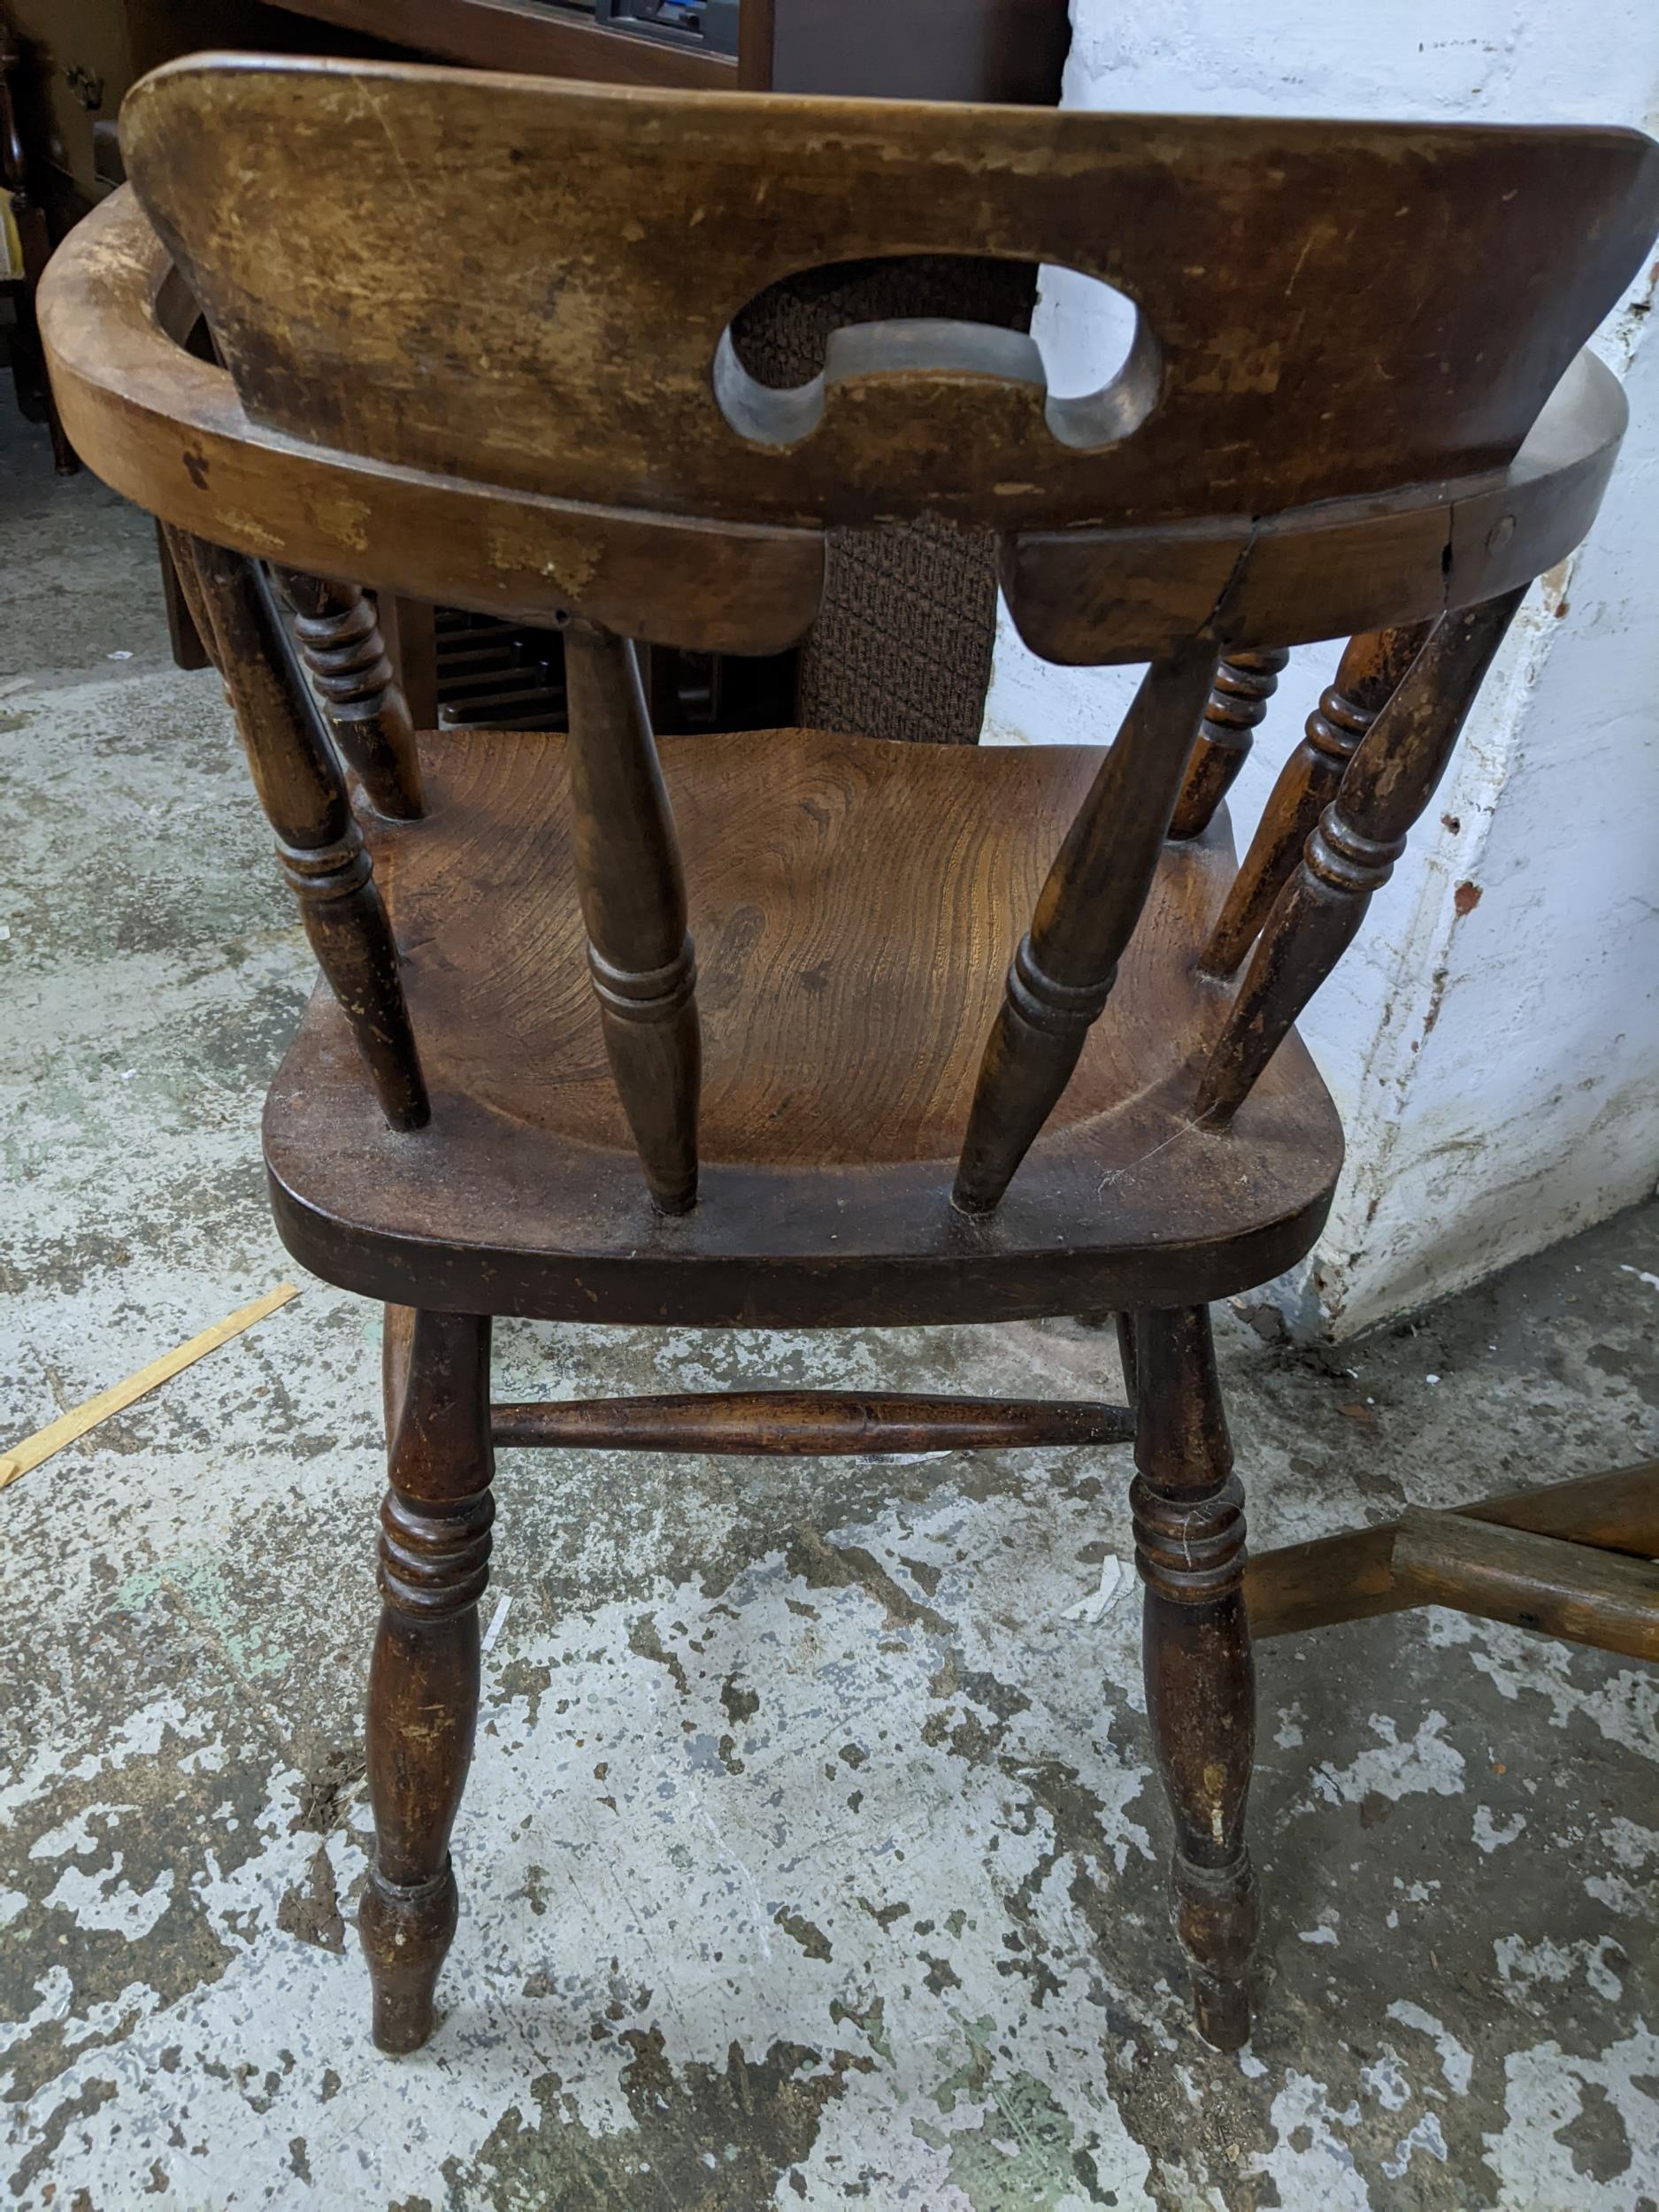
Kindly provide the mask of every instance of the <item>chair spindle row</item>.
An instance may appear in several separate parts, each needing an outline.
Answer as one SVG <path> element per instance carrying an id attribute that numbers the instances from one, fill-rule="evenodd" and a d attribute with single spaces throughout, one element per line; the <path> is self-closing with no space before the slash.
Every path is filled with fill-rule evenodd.
<path id="1" fill-rule="evenodd" d="M 1474 698 L 1525 593 L 1523 588 L 1441 618 L 1361 740 L 1270 915 L 1200 1083 L 1194 1110 L 1212 1129 L 1227 1125 L 1279 1044 L 1356 935 L 1374 892 L 1385 884 L 1446 768 Z"/>
<path id="2" fill-rule="evenodd" d="M 1200 963 L 1204 972 L 1221 979 L 1233 973 L 1248 953 L 1302 855 L 1302 848 L 1340 782 L 1346 766 L 1429 634 L 1431 623 L 1353 637 L 1342 656 L 1336 676 L 1307 723 L 1303 739 L 1282 769 Z"/>
<path id="3" fill-rule="evenodd" d="M 421 1127 L 430 1111 L 391 935 L 328 730 L 381 813 L 418 819 L 425 807 L 415 736 L 382 645 L 373 600 L 358 588 L 278 568 L 274 580 L 296 614 L 300 649 L 322 704 L 295 677 L 268 588 L 250 559 L 170 529 L 167 537 L 191 611 L 225 680 L 277 847 L 318 959 L 352 1028 L 390 1126 Z M 1200 1082 L 1195 1112 L 1213 1129 L 1227 1125 L 1294 1021 L 1345 951 L 1442 774 L 1480 682 L 1523 595 L 1517 591 L 1440 621 L 1354 638 L 1278 782 L 1202 958 L 1207 971 L 1223 977 L 1261 940 Z M 1275 648 L 1218 656 L 1214 644 L 1197 641 L 1151 666 L 1048 876 L 985 1051 L 952 1197 L 972 1215 L 993 1210 L 1064 1090 L 1140 917 L 1164 839 L 1201 835 L 1240 769 L 1289 655 Z M 684 1213 L 696 1200 L 701 1039 L 683 872 L 633 643 L 575 618 L 565 623 L 573 857 L 607 1055 L 652 1199 L 664 1213 Z"/>
<path id="4" fill-rule="evenodd" d="M 253 560 L 169 527 L 166 540 L 193 618 L 222 678 L 239 726 L 258 798 L 276 836 L 279 864 L 297 899 L 307 937 L 351 1029 L 388 1125 L 402 1132 L 419 1128 L 430 1119 L 430 1106 L 403 989 L 398 952 L 321 710 L 294 671 L 271 594 Z"/>

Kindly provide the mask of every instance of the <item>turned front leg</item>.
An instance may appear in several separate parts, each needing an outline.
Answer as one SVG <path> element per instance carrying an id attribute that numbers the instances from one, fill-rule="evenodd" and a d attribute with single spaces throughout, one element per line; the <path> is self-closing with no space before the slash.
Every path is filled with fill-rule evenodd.
<path id="1" fill-rule="evenodd" d="M 432 2032 L 434 1982 L 456 1928 L 458 1901 L 448 1846 L 472 1756 L 480 1684 L 478 1601 L 486 1588 L 492 1517 L 488 1318 L 388 1308 L 386 1356 L 390 1485 L 383 1507 L 380 1556 L 383 1609 L 371 1670 L 368 1723 L 369 1786 L 376 1832 L 376 1858 L 359 1909 L 358 1926 L 373 1986 L 373 2039 L 379 2048 L 397 2054 L 419 2048 Z"/>
<path id="2" fill-rule="evenodd" d="M 1248 2040 L 1249 2014 L 1245 1978 L 1256 1932 L 1256 1885 L 1243 1832 L 1254 1748 L 1254 1669 L 1243 1591 L 1245 1532 L 1242 1489 L 1234 1473 L 1205 1307 L 1141 1311 L 1133 1317 L 1138 1472 L 1131 1492 L 1138 1568 L 1144 1583 L 1143 1671 L 1155 1755 L 1176 1827 L 1172 1886 L 1178 1932 L 1192 1968 L 1196 2025 L 1208 2043 L 1229 2050 Z"/>

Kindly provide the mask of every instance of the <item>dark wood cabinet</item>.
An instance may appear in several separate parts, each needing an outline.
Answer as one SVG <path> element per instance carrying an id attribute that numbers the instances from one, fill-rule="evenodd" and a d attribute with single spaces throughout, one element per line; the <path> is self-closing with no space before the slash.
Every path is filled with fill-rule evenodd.
<path id="1" fill-rule="evenodd" d="M 469 66 L 641 86 L 1055 104 L 1071 36 L 1066 0 L 702 0 L 725 12 L 702 39 L 692 0 L 0 0 L 13 10 L 25 56 L 23 101 L 53 232 L 59 236 L 121 177 L 115 123 L 127 86 L 158 64 L 187 51 L 222 47 L 433 59 Z M 906 726 L 876 733 L 972 738 L 979 726 L 972 704 L 987 671 L 995 603 L 988 549 L 901 541 L 846 560 L 798 682 L 796 654 L 762 662 L 657 652 L 649 656 L 649 703 L 659 732 L 768 726 L 802 718 L 832 726 L 872 727 L 863 667 L 879 653 L 886 695 L 915 702 Z M 560 640 L 388 600 L 387 631 L 419 725 L 562 727 L 565 708 Z M 842 320 L 919 312 L 1021 323 L 1029 317 L 1033 283 L 951 285 L 935 272 L 915 299 L 879 273 L 840 303 Z M 822 342 L 826 303 L 780 301 L 758 339 L 782 380 L 813 372 L 805 354 Z M 894 642 L 915 672 L 910 684 L 892 684 Z M 939 605 L 941 574 L 956 606 Z"/>

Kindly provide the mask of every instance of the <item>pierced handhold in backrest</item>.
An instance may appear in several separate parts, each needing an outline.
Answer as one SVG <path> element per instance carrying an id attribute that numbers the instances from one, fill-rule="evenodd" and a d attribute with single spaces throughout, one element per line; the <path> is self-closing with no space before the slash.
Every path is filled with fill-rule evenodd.
<path id="1" fill-rule="evenodd" d="M 1004 413 L 1016 434 L 1041 429 L 1047 385 L 1041 351 L 1027 333 L 981 324 L 918 317 L 856 324 L 833 330 L 826 342 L 824 369 L 803 385 L 780 389 L 758 383 L 739 360 L 729 326 L 720 340 L 713 367 L 714 396 L 733 429 L 752 443 L 789 449 L 814 434 L 828 414 L 848 404 L 857 409 L 863 435 L 870 410 L 875 410 L 882 429 L 895 406 L 920 434 L 926 430 L 928 411 L 918 401 L 924 390 L 934 411 L 955 411 L 964 396 Z"/>
<path id="2" fill-rule="evenodd" d="M 1100 390 L 1083 396 L 1051 396 L 1041 351 L 1028 333 L 985 323 L 920 316 L 849 324 L 829 333 L 821 372 L 801 385 L 782 389 L 760 384 L 741 364 L 729 325 L 719 339 L 713 367 L 713 395 L 730 427 L 751 444 L 786 449 L 799 446 L 844 414 L 855 426 L 859 442 L 892 453 L 895 466 L 914 464 L 935 450 L 944 460 L 980 444 L 1012 456 L 1025 449 L 1034 467 L 1052 458 L 1055 447 L 1102 450 L 1128 437 L 1144 422 L 1158 399 L 1162 357 L 1155 338 L 1139 319 L 1125 364 Z"/>
<path id="3" fill-rule="evenodd" d="M 986 1047 L 952 1199 L 964 1212 L 980 1213 L 995 1208 L 1070 1080 L 1089 1030 L 1104 1007 L 1148 891 L 1190 751 L 1191 737 L 1213 681 L 1217 648 L 1195 640 L 1168 659 L 1152 664 L 1053 864 L 1009 974 L 1005 998 Z"/>
<path id="4" fill-rule="evenodd" d="M 296 895 L 309 941 L 350 1027 L 388 1125 L 402 1131 L 425 1125 L 430 1109 L 403 989 L 398 951 L 316 702 L 295 675 L 270 588 L 251 560 L 169 528 L 168 542 L 205 642 L 210 643 L 237 719 L 257 795 L 276 836 L 279 864 Z"/>
<path id="5" fill-rule="evenodd" d="M 1302 856 L 1276 903 L 1200 1082 L 1195 1113 L 1211 1127 L 1228 1124 L 1306 1005 L 1331 972 L 1360 926 L 1372 894 L 1386 882 L 1443 773 L 1474 698 L 1524 593 L 1524 588 L 1441 619 L 1352 756 L 1336 794 L 1306 841 Z"/>
<path id="6" fill-rule="evenodd" d="M 1335 680 L 1307 721 L 1303 738 L 1280 772 L 1199 963 L 1203 972 L 1220 977 L 1233 974 L 1248 951 L 1291 874 L 1325 804 L 1333 796 L 1348 762 L 1420 649 L 1432 626 L 1426 623 L 1353 638 L 1343 653 Z"/>
<path id="7" fill-rule="evenodd" d="M 357 587 L 273 565 L 272 573 L 296 618 L 295 632 L 309 675 L 321 699 L 337 744 L 379 813 L 399 820 L 420 818 L 426 810 L 418 749 L 408 707 L 385 650 L 373 598 Z"/>
<path id="8" fill-rule="evenodd" d="M 1226 653 L 1221 659 L 1171 826 L 1171 837 L 1184 841 L 1202 834 L 1242 767 L 1289 657 L 1285 648 Z"/>
<path id="9" fill-rule="evenodd" d="M 696 1199 L 701 1046 L 693 943 L 687 933 L 684 883 L 672 821 L 632 642 L 585 621 L 565 625 L 573 864 L 589 946 L 589 963 L 610 1065 L 652 1198 L 664 1213 L 687 1212 Z"/>

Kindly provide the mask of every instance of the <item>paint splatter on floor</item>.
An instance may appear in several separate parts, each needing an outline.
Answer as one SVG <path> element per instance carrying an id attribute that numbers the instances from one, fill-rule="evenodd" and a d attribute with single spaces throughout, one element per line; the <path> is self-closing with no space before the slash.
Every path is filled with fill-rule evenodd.
<path id="1" fill-rule="evenodd" d="M 1193 2036 L 1163 1894 L 1166 1839 L 1139 1690 L 1138 1606 L 1087 1603 L 1127 1546 L 1125 1453 L 979 1454 L 895 1465 L 503 1455 L 495 1590 L 512 1601 L 488 1659 L 480 1749 L 456 1841 L 464 1910 L 429 2049 L 396 2063 L 373 2054 L 352 1921 L 368 1843 L 360 1729 L 378 1490 L 378 1314 L 309 1279 L 301 1300 L 16 1485 L 1 1501 L 9 1601 L 0 1620 L 0 2069 L 10 2200 L 25 2209 L 382 2206 L 389 2212 L 739 2212 L 862 2205 L 936 2211 L 1655 2212 L 1659 2204 L 1658 1678 L 1631 1665 L 1432 1612 L 1265 1647 L 1253 1833 L 1265 1893 L 1258 2032 L 1245 2055 L 1220 2059 Z M 58 615 L 53 664 L 0 702 L 16 840 L 0 902 L 8 1029 L 0 1110 L 7 1227 L 0 1421 L 21 1435 L 288 1272 L 264 1211 L 256 1133 L 259 1096 L 310 979 L 212 679 L 165 669 L 142 520 L 99 507 L 104 535 L 74 546 L 80 616 Z M 1658 1448 L 1651 1295 L 1659 1210 L 1645 1208 L 1338 1362 L 1275 1347 L 1224 1315 L 1223 1365 L 1258 1541 L 1646 1457 Z M 1110 1336 L 1071 1322 L 1000 1330 L 803 1336 L 503 1328 L 499 1388 L 523 1395 L 756 1383 L 1075 1393 L 1117 1386 Z"/>

